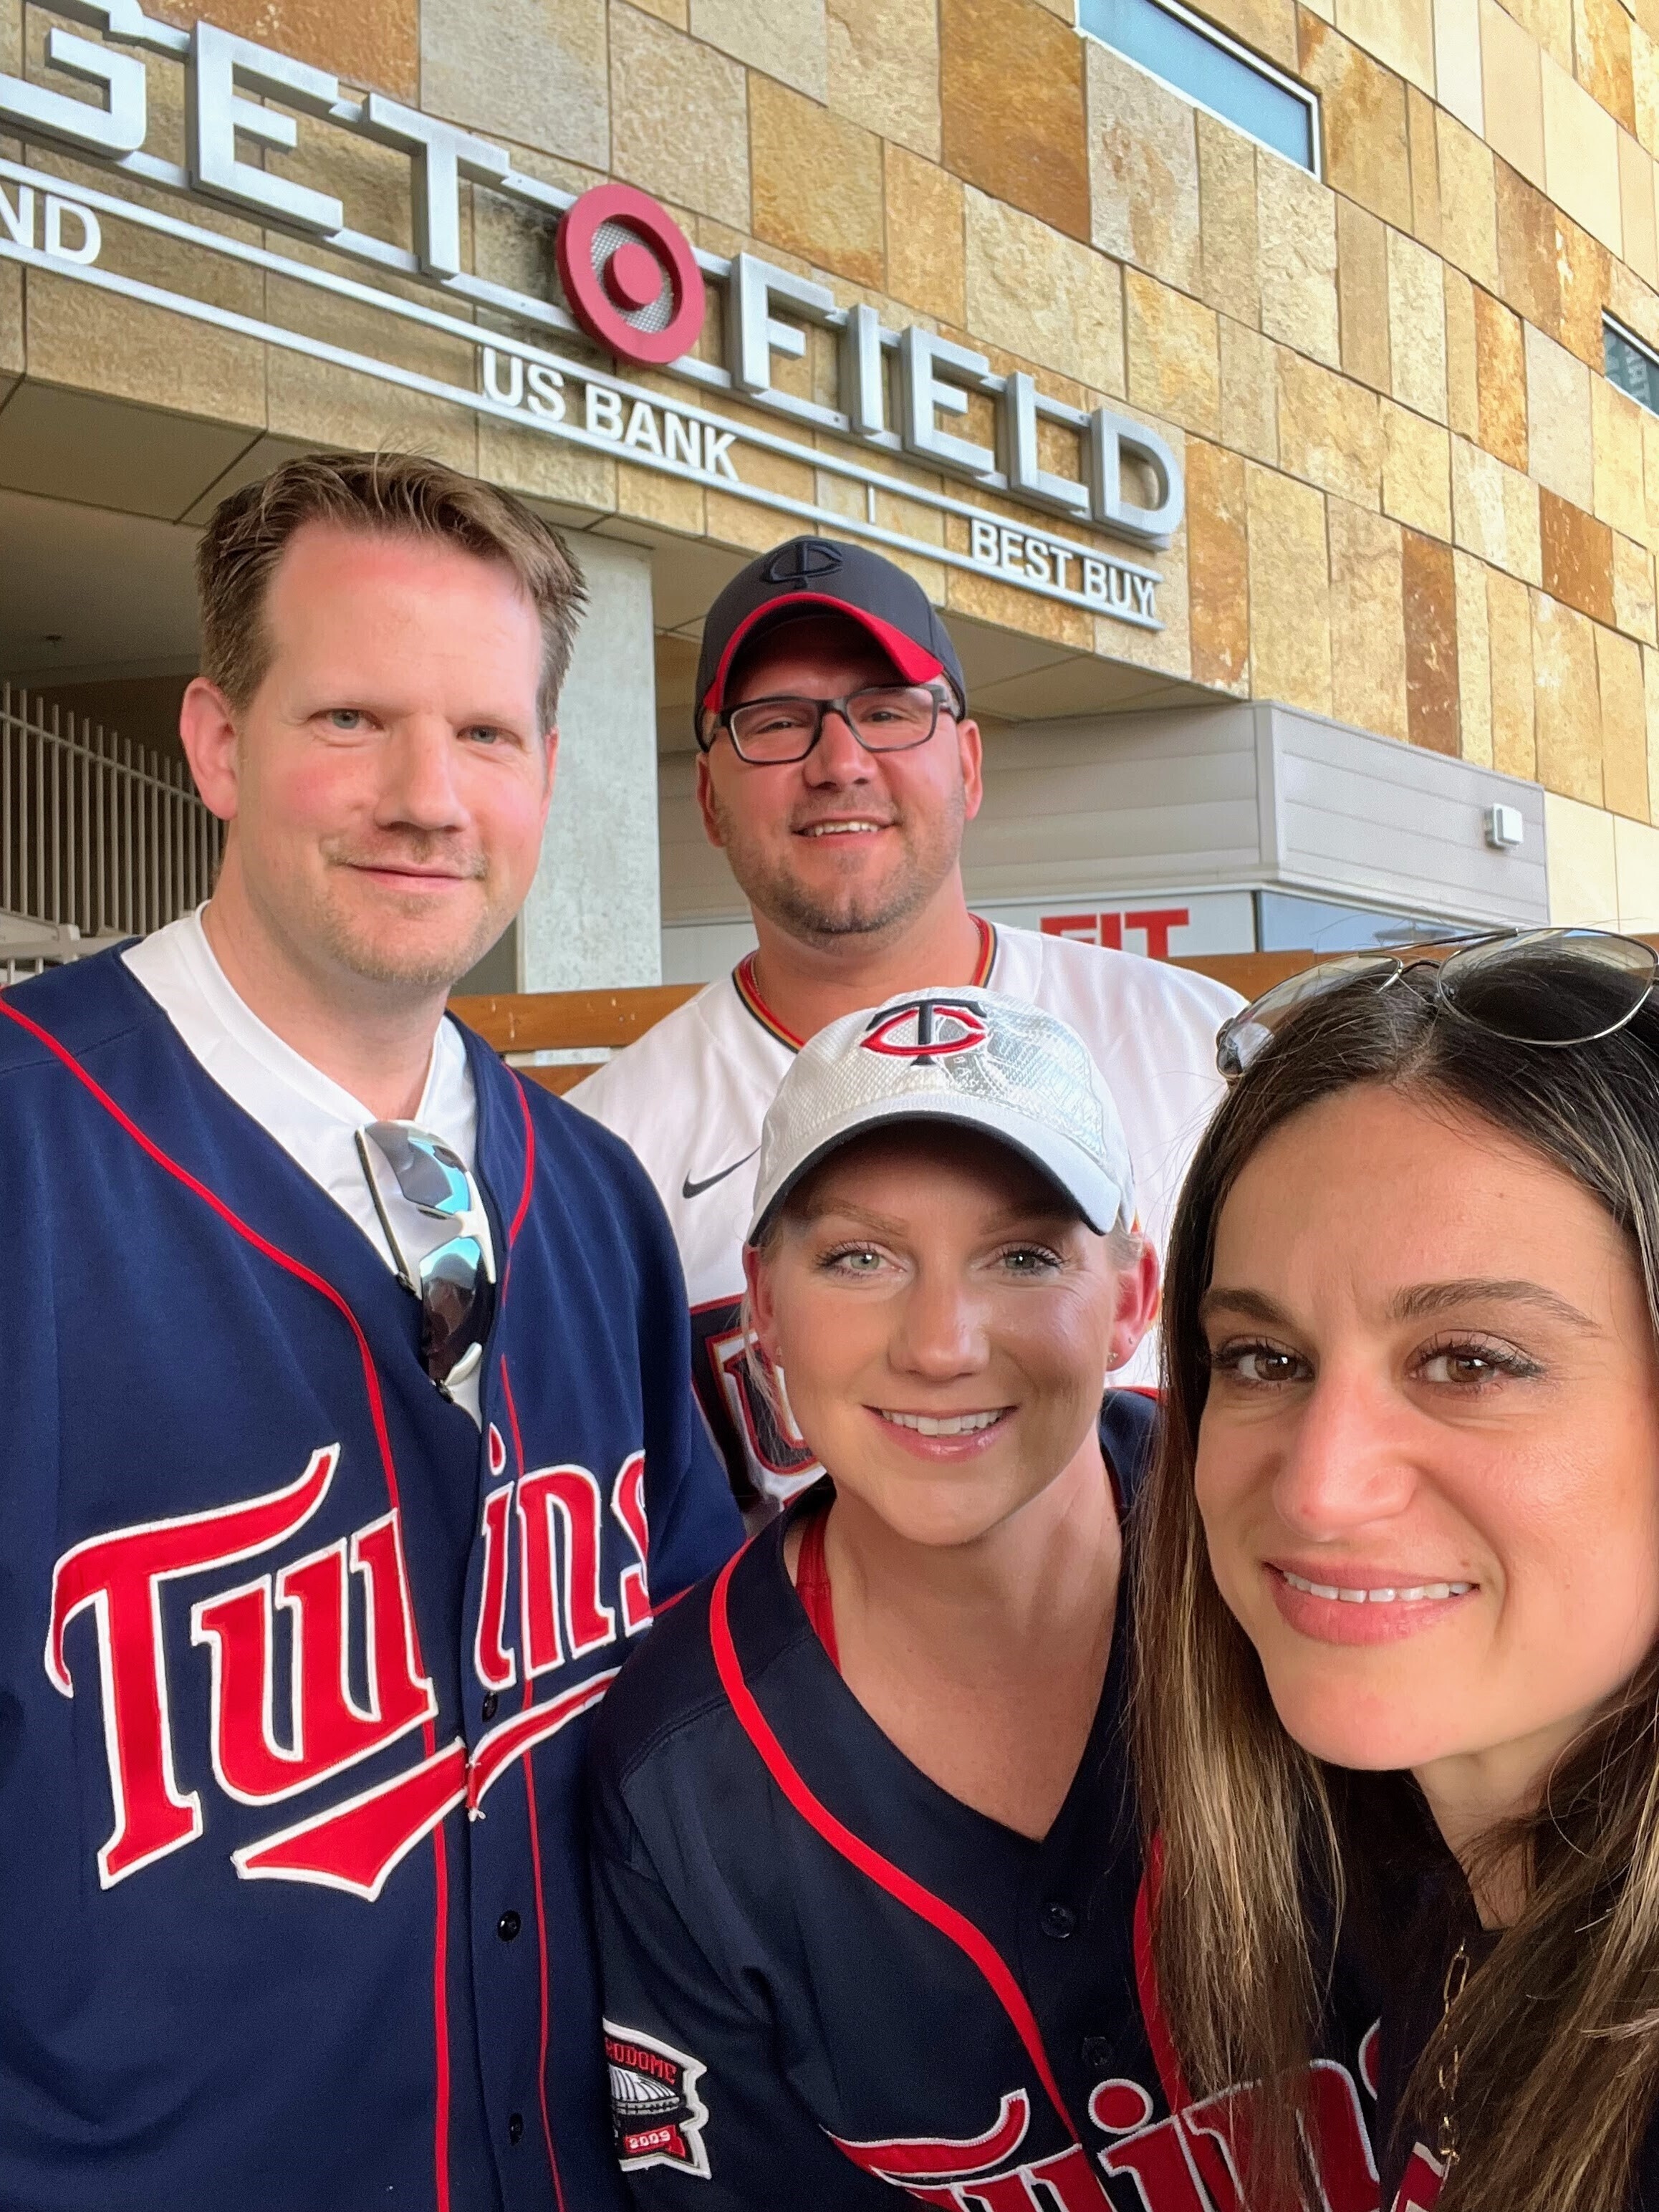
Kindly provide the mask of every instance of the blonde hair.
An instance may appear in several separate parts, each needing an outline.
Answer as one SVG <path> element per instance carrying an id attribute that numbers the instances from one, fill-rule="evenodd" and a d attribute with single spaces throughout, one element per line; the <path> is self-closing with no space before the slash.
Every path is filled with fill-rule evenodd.
<path id="1" fill-rule="evenodd" d="M 196 571 L 202 630 L 202 672 L 239 711 L 246 707 L 269 669 L 273 647 L 264 613 L 273 571 L 294 535 L 308 524 L 320 521 L 362 534 L 427 538 L 506 565 L 536 611 L 544 638 L 538 708 L 543 731 L 552 726 L 586 594 L 580 573 L 559 535 L 514 495 L 422 456 L 384 453 L 299 455 L 220 502 L 197 548 Z"/>
<path id="2" fill-rule="evenodd" d="M 1216 1589 L 1194 1494 L 1195 1447 L 1210 1376 L 1200 1304 L 1210 1283 L 1218 1218 L 1238 1174 L 1268 1137 L 1302 1109 L 1356 1084 L 1386 1084 L 1492 1126 L 1584 1187 L 1628 1237 L 1659 1340 L 1659 1019 L 1652 1001 L 1618 1035 L 1567 1051 L 1545 1052 L 1441 1015 L 1408 984 L 1382 992 L 1363 983 L 1305 1006 L 1231 1092 L 1197 1152 L 1178 1209 L 1165 1280 L 1164 1422 L 1136 1550 L 1134 1731 L 1145 1823 L 1162 1838 L 1164 1875 L 1154 1942 L 1159 1988 L 1178 2050 L 1196 2095 L 1256 2079 L 1279 2084 L 1262 2157 L 1283 2180 L 1298 2161 L 1293 2107 L 1333 1968 L 1334 1923 L 1346 1893 L 1373 1879 L 1381 1825 L 1422 1817 L 1407 1776 L 1350 1777 L 1303 1752 L 1278 1721 L 1256 1653 Z M 1633 2161 L 1659 2094 L 1659 1663 L 1653 1656 L 1557 1762 L 1536 1811 L 1484 1841 L 1483 1850 L 1524 1870 L 1527 1903 L 1427 2043 L 1402 2096 L 1401 2124 L 1433 2127 L 1440 2069 L 1456 2052 L 1456 2159 L 1438 2201 L 1441 2212 L 1626 2212 Z M 1560 994 L 1558 1034 L 1571 1034 L 1583 985 L 1540 969 L 1540 1000 Z"/>

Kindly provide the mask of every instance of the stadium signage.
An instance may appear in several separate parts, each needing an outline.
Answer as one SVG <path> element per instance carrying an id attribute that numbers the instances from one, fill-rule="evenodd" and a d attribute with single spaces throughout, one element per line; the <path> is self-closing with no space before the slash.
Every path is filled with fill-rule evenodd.
<path id="1" fill-rule="evenodd" d="M 1158 628 L 1158 572 L 1115 549 L 1167 546 L 1185 507 L 1180 461 L 1157 431 L 1107 408 L 1081 410 L 1042 392 L 1030 373 L 997 374 L 982 354 L 917 324 L 894 331 L 868 303 L 842 307 L 827 287 L 744 252 L 726 258 L 696 248 L 659 202 L 620 182 L 573 194 L 518 171 L 505 147 L 376 93 L 353 99 L 333 74 L 199 21 L 188 32 L 143 15 L 138 0 L 53 0 L 53 13 L 101 33 L 95 41 L 54 23 L 45 39 L 42 81 L 0 75 L 0 127 L 116 172 L 112 192 L 25 164 L 0 160 L 0 255 L 346 366 L 763 507 L 1143 627 Z M 127 270 L 121 240 L 135 229 L 165 235 L 382 312 L 387 341 L 368 353 L 155 285 Z M 408 159 L 410 246 L 353 228 L 344 201 L 305 177 L 307 151 L 324 129 L 355 134 Z M 550 282 L 532 292 L 470 267 L 462 184 L 514 204 L 550 234 Z M 121 190 L 123 179 L 305 242 L 303 258 Z M 173 101 L 152 99 L 151 71 L 161 64 L 183 70 L 184 161 L 155 150 Z M 413 325 L 454 341 L 455 372 L 447 376 L 395 357 Z M 1086 540 L 1029 521 L 1033 512 L 1092 533 Z M 704 343 L 712 292 L 719 300 L 719 349 Z"/>

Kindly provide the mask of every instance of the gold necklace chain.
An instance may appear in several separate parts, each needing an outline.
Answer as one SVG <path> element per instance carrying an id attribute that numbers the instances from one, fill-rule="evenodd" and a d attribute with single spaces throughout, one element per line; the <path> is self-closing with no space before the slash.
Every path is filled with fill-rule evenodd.
<path id="1" fill-rule="evenodd" d="M 1461 2056 L 1459 2046 L 1454 2042 L 1441 2060 L 1437 2075 L 1441 2109 L 1435 2153 L 1446 2175 L 1449 2173 L 1458 2157 L 1453 2115 L 1458 2085 Z M 1462 1941 L 1448 1966 L 1443 1986 L 1443 2029 L 1466 1985 L 1470 1966 L 1467 1944 Z"/>

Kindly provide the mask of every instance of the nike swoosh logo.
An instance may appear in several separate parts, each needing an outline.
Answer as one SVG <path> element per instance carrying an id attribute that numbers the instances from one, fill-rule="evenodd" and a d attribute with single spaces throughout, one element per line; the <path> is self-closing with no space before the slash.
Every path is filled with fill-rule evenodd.
<path id="1" fill-rule="evenodd" d="M 757 1156 L 759 1149 L 757 1146 L 750 1152 L 706 1179 L 696 1182 L 688 1175 L 682 1183 L 682 1197 L 689 1200 L 721 1182 Z"/>

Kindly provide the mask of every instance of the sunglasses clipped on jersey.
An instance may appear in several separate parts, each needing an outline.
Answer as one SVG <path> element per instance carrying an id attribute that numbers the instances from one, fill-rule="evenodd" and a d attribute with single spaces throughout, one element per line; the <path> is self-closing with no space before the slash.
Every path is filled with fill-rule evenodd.
<path id="1" fill-rule="evenodd" d="M 1636 1017 L 1659 981 L 1659 953 L 1639 939 L 1591 928 L 1560 927 L 1490 933 L 1402 954 L 1360 953 L 1320 963 L 1274 986 L 1223 1025 L 1217 1037 L 1217 1066 L 1229 1083 L 1243 1076 L 1300 1011 L 1322 998 L 1368 984 L 1378 992 L 1402 986 L 1429 996 L 1436 1011 L 1513 1042 L 1552 1048 L 1585 1045 L 1614 1034 Z"/>
<path id="2" fill-rule="evenodd" d="M 495 1304 L 496 1265 L 489 1221 L 476 1180 L 459 1157 L 441 1138 L 410 1121 L 381 1121 L 356 1132 L 356 1147 L 374 1206 L 396 1264 L 398 1279 L 421 1303 L 421 1362 L 433 1382 L 449 1395 L 471 1377 L 480 1364 Z M 434 1239 L 422 1254 L 412 1254 L 387 1210 L 375 1169 L 374 1154 L 385 1163 L 402 1198 L 434 1225 Z"/>

